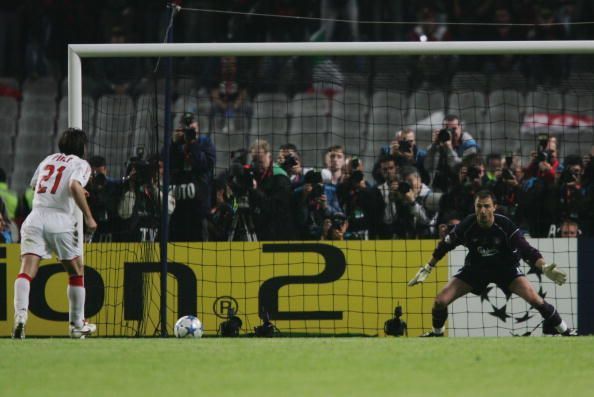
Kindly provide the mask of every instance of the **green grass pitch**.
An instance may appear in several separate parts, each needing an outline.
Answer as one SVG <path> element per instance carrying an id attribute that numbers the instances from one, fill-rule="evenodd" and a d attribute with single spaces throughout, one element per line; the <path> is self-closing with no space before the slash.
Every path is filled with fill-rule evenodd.
<path id="1" fill-rule="evenodd" d="M 27 339 L 23 341 L 0 339 L 0 397 L 50 396 L 270 396 L 437 396 L 472 396 L 487 397 L 532 396 L 571 397 L 594 396 L 594 337 L 561 338 L 556 337 L 506 338 L 288 338 L 266 339 L 245 338 L 235 339 L 206 338 L 197 340 L 156 339 Z"/>

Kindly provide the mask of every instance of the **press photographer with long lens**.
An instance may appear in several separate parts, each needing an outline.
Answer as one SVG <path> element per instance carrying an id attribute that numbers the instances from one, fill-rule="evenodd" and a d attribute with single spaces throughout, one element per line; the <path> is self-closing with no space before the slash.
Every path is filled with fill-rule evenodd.
<path id="1" fill-rule="evenodd" d="M 432 144 L 430 145 L 424 162 L 425 168 L 429 174 L 430 180 L 430 186 L 434 191 L 447 192 L 449 184 L 455 177 L 452 171 L 457 164 L 461 163 L 463 159 L 478 152 L 478 145 L 474 138 L 467 132 L 464 132 L 462 124 L 457 115 L 447 115 L 443 121 L 442 128 L 433 132 Z"/>
<path id="2" fill-rule="evenodd" d="M 171 189 L 174 194 L 176 205 L 170 221 L 169 241 L 208 241 L 208 228 L 207 219 L 211 206 L 212 186 L 214 167 L 216 163 L 216 149 L 209 137 L 201 134 L 198 122 L 193 113 L 185 113 L 181 118 L 179 127 L 174 131 L 172 138 L 173 142 L 170 151 L 171 175 Z"/>

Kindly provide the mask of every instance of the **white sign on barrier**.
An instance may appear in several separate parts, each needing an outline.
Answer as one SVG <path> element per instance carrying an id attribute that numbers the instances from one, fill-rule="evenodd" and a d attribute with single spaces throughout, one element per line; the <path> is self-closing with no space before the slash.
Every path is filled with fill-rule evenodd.
<path id="1" fill-rule="evenodd" d="M 449 308 L 448 327 L 449 336 L 504 336 L 521 335 L 532 330 L 532 335 L 542 335 L 542 327 L 538 326 L 541 322 L 542 318 L 537 310 L 531 307 L 522 299 L 515 295 L 508 299 L 502 291 L 493 284 L 489 284 L 489 293 L 479 296 L 470 294 L 455 301 Z M 565 238 L 553 239 L 528 239 L 528 242 L 539 250 L 547 263 L 555 262 L 559 269 L 567 273 L 568 281 L 562 286 L 557 286 L 543 275 L 539 278 L 535 273 L 528 274 L 529 266 L 522 261 L 521 267 L 537 291 L 550 303 L 554 305 L 569 327 L 577 328 L 577 239 Z M 450 252 L 449 260 L 450 278 L 463 264 L 467 250 L 462 246 Z"/>

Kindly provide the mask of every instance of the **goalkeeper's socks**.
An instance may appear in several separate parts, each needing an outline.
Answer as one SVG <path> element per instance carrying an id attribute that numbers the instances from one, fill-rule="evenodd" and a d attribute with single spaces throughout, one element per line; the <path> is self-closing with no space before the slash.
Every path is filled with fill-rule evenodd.
<path id="1" fill-rule="evenodd" d="M 69 303 L 69 323 L 79 328 L 83 326 L 84 320 L 84 306 L 86 294 L 84 286 L 84 276 L 74 275 L 69 277 L 69 284 L 67 288 L 67 292 Z"/>
<path id="2" fill-rule="evenodd" d="M 441 333 L 443 333 L 443 328 L 448 316 L 448 311 L 446 306 L 445 308 L 439 307 L 434 307 L 432 310 L 432 321 L 433 329 L 436 330 L 441 330 Z"/>
<path id="3" fill-rule="evenodd" d="M 561 320 L 561 322 L 559 325 L 555 326 L 555 329 L 561 334 L 565 333 L 568 329 L 568 327 L 564 320 Z"/>
<path id="4" fill-rule="evenodd" d="M 14 284 L 14 304 L 15 314 L 21 312 L 25 313 L 24 317 L 26 318 L 26 314 L 29 305 L 30 283 L 32 279 L 28 274 L 24 273 L 20 273 L 17 277 Z"/>

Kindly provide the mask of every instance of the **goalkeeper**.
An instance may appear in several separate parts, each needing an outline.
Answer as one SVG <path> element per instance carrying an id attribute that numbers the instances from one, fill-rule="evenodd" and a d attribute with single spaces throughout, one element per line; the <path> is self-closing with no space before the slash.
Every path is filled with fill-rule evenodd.
<path id="1" fill-rule="evenodd" d="M 495 213 L 496 207 L 495 198 L 491 192 L 484 190 L 475 195 L 475 214 L 468 216 L 449 233 L 437 246 L 430 261 L 420 269 L 408 285 L 413 286 L 424 281 L 438 262 L 449 251 L 462 244 L 468 249 L 464 265 L 436 296 L 432 312 L 432 320 L 433 330 L 422 335 L 432 337 L 443 336 L 445 323 L 448 315 L 448 304 L 470 292 L 477 294 L 483 292 L 489 283 L 493 282 L 507 294 L 515 293 L 539 311 L 543 318 L 546 327 L 553 328 L 562 335 L 569 336 L 577 335 L 574 329 L 569 329 L 555 308 L 539 295 L 519 268 L 519 260 L 522 259 L 543 272 L 545 276 L 560 286 L 566 282 L 566 274 L 556 269 L 556 264 L 546 264 L 539 251 L 528 243 L 513 222 L 506 217 Z"/>

